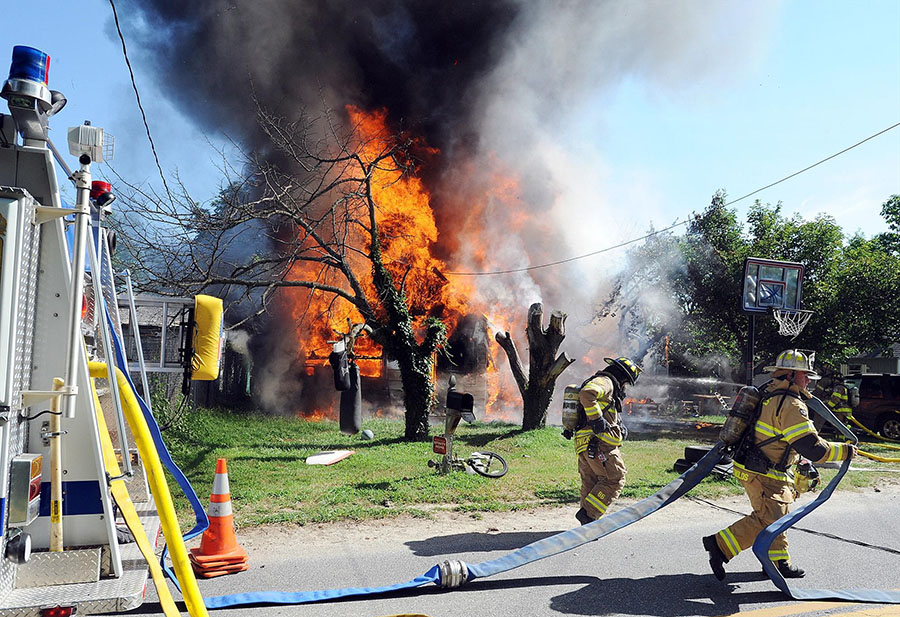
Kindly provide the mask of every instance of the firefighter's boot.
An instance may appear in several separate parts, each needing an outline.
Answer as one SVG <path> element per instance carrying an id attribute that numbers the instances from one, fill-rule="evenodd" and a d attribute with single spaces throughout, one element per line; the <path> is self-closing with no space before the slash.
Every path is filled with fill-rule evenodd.
<path id="1" fill-rule="evenodd" d="M 581 524 L 581 525 L 585 525 L 594 521 L 594 519 L 586 512 L 585 508 L 581 508 L 576 512 L 575 517 Z"/>
<path id="2" fill-rule="evenodd" d="M 778 560 L 773 562 L 778 570 L 785 579 L 802 578 L 805 576 L 805 571 L 793 565 L 787 560 Z"/>
<path id="3" fill-rule="evenodd" d="M 716 578 L 722 582 L 725 578 L 725 572 L 724 565 L 726 561 L 725 556 L 717 544 L 715 535 L 707 536 L 702 539 L 704 549 L 709 553 L 709 564 Z"/>

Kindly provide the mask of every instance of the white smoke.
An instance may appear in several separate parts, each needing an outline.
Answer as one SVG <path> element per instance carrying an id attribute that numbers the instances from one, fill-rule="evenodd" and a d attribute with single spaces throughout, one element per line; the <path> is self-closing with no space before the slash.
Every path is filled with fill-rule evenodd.
<path id="1" fill-rule="evenodd" d="M 660 220 L 668 203 L 654 176 L 638 170 L 633 174 L 628 203 L 613 203 L 610 199 L 611 171 L 617 152 L 605 152 L 597 142 L 612 119 L 603 112 L 625 87 L 638 87 L 658 98 L 679 100 L 715 96 L 715 89 L 728 88 L 729 76 L 759 62 L 778 12 L 779 3 L 701 3 L 661 1 L 631 2 L 600 2 L 590 0 L 562 3 L 521 1 L 521 11 L 499 62 L 478 87 L 477 117 L 471 120 L 478 128 L 478 155 L 486 168 L 500 164 L 519 173 L 522 189 L 520 205 L 531 209 L 533 226 L 520 228 L 512 238 L 505 217 L 485 217 L 483 223 L 504 246 L 492 247 L 501 267 L 529 266 L 581 255 L 646 234 L 652 223 L 670 224 L 671 220 Z M 617 323 L 591 323 L 594 305 L 607 296 L 612 277 L 620 271 L 625 251 L 617 250 L 561 266 L 531 271 L 527 276 L 481 279 L 480 293 L 502 299 L 521 312 L 538 297 L 548 304 L 545 310 L 562 310 L 570 315 L 565 346 L 573 357 L 638 353 L 643 342 L 631 340 Z M 672 311 L 671 299 L 658 294 L 637 299 L 652 312 Z"/>
<path id="2" fill-rule="evenodd" d="M 251 336 L 246 330 L 229 330 L 227 336 L 228 343 L 230 347 L 243 356 L 248 357 L 250 356 L 249 344 Z"/>

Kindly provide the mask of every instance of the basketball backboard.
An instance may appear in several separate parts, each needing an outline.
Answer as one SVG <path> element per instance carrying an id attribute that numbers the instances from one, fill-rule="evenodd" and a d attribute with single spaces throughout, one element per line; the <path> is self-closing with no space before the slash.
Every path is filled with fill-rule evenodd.
<path id="1" fill-rule="evenodd" d="M 743 285 L 742 308 L 745 312 L 756 313 L 766 313 L 773 309 L 783 309 L 793 311 L 800 310 L 802 282 L 804 266 L 799 263 L 756 258 L 745 259 Z"/>

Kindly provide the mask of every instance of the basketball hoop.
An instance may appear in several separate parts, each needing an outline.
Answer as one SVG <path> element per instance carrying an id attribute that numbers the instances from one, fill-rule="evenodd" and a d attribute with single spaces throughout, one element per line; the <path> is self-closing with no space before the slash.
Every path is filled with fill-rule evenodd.
<path id="1" fill-rule="evenodd" d="M 784 336 L 790 336 L 792 340 L 799 335 L 809 320 L 814 311 L 807 310 L 793 310 L 773 308 L 773 314 L 775 319 L 779 326 L 778 333 Z"/>

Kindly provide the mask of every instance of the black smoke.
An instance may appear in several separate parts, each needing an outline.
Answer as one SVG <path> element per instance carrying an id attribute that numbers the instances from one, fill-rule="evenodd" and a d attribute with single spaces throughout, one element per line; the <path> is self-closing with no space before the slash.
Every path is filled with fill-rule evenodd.
<path id="1" fill-rule="evenodd" d="M 622 120 L 605 115 L 605 108 L 614 106 L 622 83 L 642 88 L 661 98 L 709 97 L 764 48 L 778 6 L 770 3 L 674 3 L 669 0 L 645 0 L 641 2 L 504 0 L 145 0 L 119 8 L 140 69 L 153 76 L 158 91 L 173 101 L 206 130 L 231 136 L 247 150 L 268 153 L 267 141 L 256 126 L 254 96 L 265 109 L 292 119 L 301 108 L 317 116 L 323 104 L 340 113 L 349 104 L 370 111 L 386 107 L 392 128 L 408 129 L 441 151 L 420 172 L 430 192 L 440 238 L 433 251 L 457 271 L 499 270 L 508 274 L 477 278 L 475 300 L 521 324 L 530 304 L 543 301 L 546 310 L 569 313 L 568 356 L 594 360 L 647 346 L 610 322 L 592 327 L 593 303 L 608 295 L 610 280 L 622 266 L 611 252 L 599 259 L 566 260 L 643 234 L 658 212 L 652 175 L 647 190 L 637 185 L 629 202 L 612 201 L 608 165 L 618 154 L 591 147 L 608 123 Z M 644 182 L 638 165 L 634 183 Z"/>
<path id="2" fill-rule="evenodd" d="M 444 149 L 472 134 L 467 124 L 474 98 L 473 86 L 496 64 L 520 7 L 510 0 L 471 1 L 421 0 L 219 0 L 191 1 L 150 0 L 133 4 L 135 13 L 126 14 L 139 38 L 145 65 L 156 77 L 158 85 L 202 126 L 237 137 L 250 147 L 265 147 L 256 126 L 251 93 L 270 111 L 292 115 L 300 107 L 315 112 L 324 102 L 337 110 L 352 104 L 367 110 L 388 108 L 391 121 L 424 134 L 429 144 Z"/>

